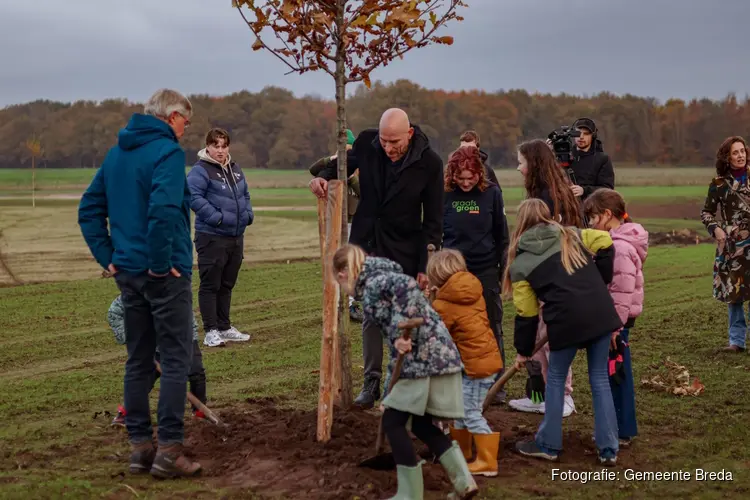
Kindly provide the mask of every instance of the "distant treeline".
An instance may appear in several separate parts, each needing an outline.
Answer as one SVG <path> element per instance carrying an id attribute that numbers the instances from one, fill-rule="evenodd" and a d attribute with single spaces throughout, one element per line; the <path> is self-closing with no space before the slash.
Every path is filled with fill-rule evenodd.
<path id="1" fill-rule="evenodd" d="M 582 116 L 592 117 L 597 123 L 605 151 L 612 155 L 614 163 L 711 166 L 719 143 L 728 135 L 750 136 L 750 102 L 747 97 L 741 101 L 731 94 L 722 100 L 699 99 L 688 102 L 676 99 L 661 103 L 654 99 L 603 93 L 590 97 L 568 95 L 530 94 L 522 90 L 492 92 L 428 90 L 409 81 L 403 80 L 387 85 L 376 83 L 370 91 L 358 86 L 348 101 L 348 121 L 355 134 L 365 128 L 376 127 L 381 113 L 388 107 L 402 107 L 427 134 L 433 147 L 445 158 L 457 146 L 460 133 L 471 128 L 479 132 L 483 149 L 489 153 L 493 166 L 515 166 L 516 145 L 524 139 L 545 137 L 553 130 Z M 232 134 L 231 154 L 244 168 L 303 169 L 320 157 L 332 153 L 335 148 L 335 107 L 332 101 L 307 96 L 298 98 L 288 91 L 277 87 L 268 87 L 258 93 L 241 92 L 223 97 L 190 95 L 195 114 L 183 142 L 190 163 L 202 146 L 205 133 L 212 126 L 224 127 Z M 24 146 L 27 139 L 38 135 L 44 151 L 40 166 L 49 168 L 72 167 L 98 167 L 130 114 L 142 109 L 140 104 L 113 99 L 100 102 L 84 101 L 69 103 L 42 101 L 10 106 L 0 110 L 0 168 L 30 166 L 29 154 Z"/>

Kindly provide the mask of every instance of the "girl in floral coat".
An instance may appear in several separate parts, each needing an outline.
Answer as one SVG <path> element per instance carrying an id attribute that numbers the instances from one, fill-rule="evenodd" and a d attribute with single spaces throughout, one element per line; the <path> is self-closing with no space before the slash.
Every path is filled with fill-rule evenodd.
<path id="1" fill-rule="evenodd" d="M 747 145 L 743 137 L 733 136 L 725 140 L 717 152 L 716 163 L 717 176 L 711 182 L 701 218 L 709 233 L 717 242 L 717 249 L 714 264 L 713 294 L 716 299 L 728 303 L 729 325 L 729 345 L 725 350 L 732 352 L 745 352 L 747 326 L 744 314 L 743 303 L 750 300 L 750 187 L 748 183 L 747 156 Z M 716 215 L 721 210 L 721 221 L 717 220 Z"/>
<path id="2" fill-rule="evenodd" d="M 472 498 L 479 492 L 459 445 L 451 441 L 433 422 L 433 418 L 448 419 L 464 418 L 462 394 L 462 364 L 459 352 L 441 318 L 429 304 L 414 278 L 404 274 L 400 265 L 387 259 L 366 256 L 362 249 L 353 245 L 345 245 L 336 252 L 333 259 L 333 268 L 337 281 L 345 292 L 362 302 L 365 319 L 376 324 L 391 344 L 391 361 L 388 367 L 389 380 L 399 352 L 404 354 L 400 378 L 383 401 L 383 426 L 397 464 L 398 490 L 394 500 L 422 500 L 424 493 L 422 470 L 407 430 L 407 424 L 411 421 L 411 431 L 425 443 L 447 471 L 458 499 Z M 424 324 L 412 332 L 410 340 L 404 340 L 398 326 L 400 322 L 416 317 L 424 318 Z"/>

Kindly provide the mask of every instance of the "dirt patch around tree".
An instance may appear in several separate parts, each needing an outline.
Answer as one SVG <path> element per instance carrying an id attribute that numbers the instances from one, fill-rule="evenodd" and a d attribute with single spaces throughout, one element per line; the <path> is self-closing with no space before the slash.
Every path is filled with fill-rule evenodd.
<path id="1" fill-rule="evenodd" d="M 186 442 L 192 456 L 204 465 L 204 477 L 219 486 L 240 491 L 247 488 L 264 498 L 348 499 L 382 499 L 395 494 L 397 484 L 395 471 L 379 471 L 358 467 L 361 461 L 373 455 L 379 416 L 376 412 L 336 411 L 331 441 L 325 444 L 315 441 L 317 412 L 281 409 L 271 400 L 253 400 L 244 405 L 221 411 L 221 417 L 231 428 L 224 429 L 202 422 L 189 424 Z M 481 488 L 496 482 L 512 480 L 519 490 L 536 495 L 553 494 L 549 462 L 524 458 L 514 451 L 515 441 L 533 437 L 542 416 L 514 412 L 504 407 L 490 409 L 486 416 L 494 430 L 501 431 L 500 472 L 497 478 L 477 478 Z M 559 466 L 562 470 L 598 470 L 595 447 L 589 430 L 586 435 L 576 431 L 565 431 L 564 436 L 564 451 Z M 429 462 L 424 466 L 425 498 L 445 498 L 452 488 L 442 466 Z M 644 466 L 644 459 L 638 460 L 627 450 L 622 450 L 618 467 Z M 427 457 L 423 444 L 415 440 L 416 450 Z"/>

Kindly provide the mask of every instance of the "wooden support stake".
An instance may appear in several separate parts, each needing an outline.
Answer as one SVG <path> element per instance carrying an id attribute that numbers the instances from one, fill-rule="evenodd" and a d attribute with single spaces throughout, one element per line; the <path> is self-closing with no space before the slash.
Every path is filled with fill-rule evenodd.
<path id="1" fill-rule="evenodd" d="M 333 180 L 328 182 L 328 201 L 326 209 L 326 224 L 325 253 L 323 259 L 323 327 L 321 351 L 319 395 L 317 429 L 317 441 L 326 442 L 330 440 L 333 419 L 334 387 L 334 372 L 337 365 L 336 353 L 338 341 L 338 334 L 339 288 L 332 269 L 332 259 L 340 243 L 342 217 L 341 204 L 344 194 L 344 182 Z"/>
<path id="2" fill-rule="evenodd" d="M 323 269 L 325 270 L 325 262 L 326 222 L 326 215 L 328 200 L 325 198 L 317 198 L 317 207 L 318 219 L 319 233 L 321 257 L 321 260 L 323 264 Z"/>

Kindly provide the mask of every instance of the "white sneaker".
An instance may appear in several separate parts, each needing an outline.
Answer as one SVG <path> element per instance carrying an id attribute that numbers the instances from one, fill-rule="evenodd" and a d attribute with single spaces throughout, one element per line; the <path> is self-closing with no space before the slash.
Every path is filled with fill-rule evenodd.
<path id="1" fill-rule="evenodd" d="M 563 417 L 567 417 L 576 412 L 574 401 L 570 395 L 565 395 L 563 413 Z"/>
<path id="2" fill-rule="evenodd" d="M 207 332 L 204 339 L 203 344 L 208 347 L 222 347 L 226 345 L 226 343 L 222 339 L 218 331 L 214 329 Z"/>
<path id="3" fill-rule="evenodd" d="M 218 332 L 221 339 L 225 341 L 246 341 L 250 340 L 250 335 L 241 332 L 232 326 L 227 330 L 222 331 Z"/>
<path id="4" fill-rule="evenodd" d="M 543 402 L 538 404 L 533 402 L 528 398 L 523 398 L 509 401 L 508 404 L 509 407 L 517 411 L 530 413 L 545 414 L 545 403 Z"/>

